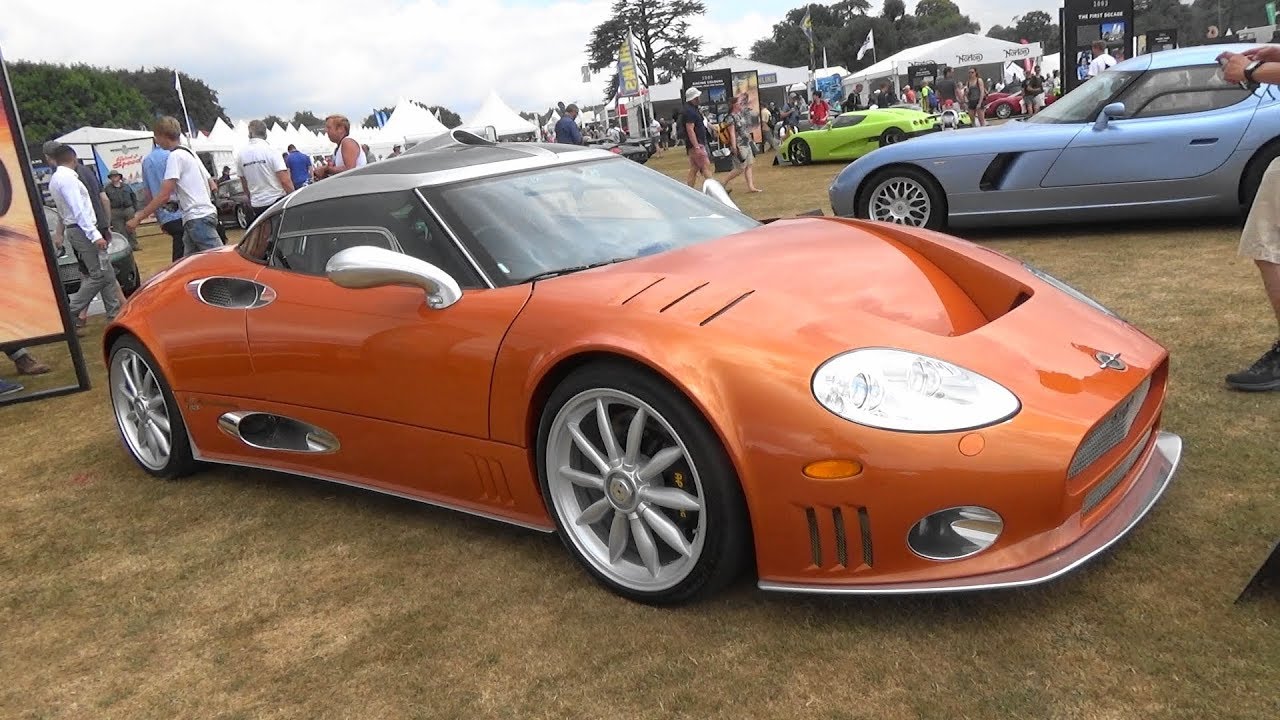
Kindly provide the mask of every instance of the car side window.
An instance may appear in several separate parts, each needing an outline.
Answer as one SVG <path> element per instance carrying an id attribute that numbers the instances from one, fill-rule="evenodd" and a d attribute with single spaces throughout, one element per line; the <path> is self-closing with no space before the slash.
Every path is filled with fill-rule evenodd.
<path id="1" fill-rule="evenodd" d="M 1159 117 L 1213 110 L 1231 106 L 1246 99 L 1251 93 L 1223 80 L 1218 65 L 1165 69 L 1146 73 L 1121 97 L 1126 106 L 1126 117 L 1133 118 Z"/>
<path id="2" fill-rule="evenodd" d="M 287 209 L 280 227 L 279 252 L 272 252 L 272 264 L 282 267 L 288 262 L 289 254 L 299 249 L 283 242 L 285 237 L 301 236 L 316 228 L 343 229 L 374 228 L 385 230 L 394 241 L 392 249 L 428 262 L 449 273 L 464 290 L 486 287 L 480 277 L 413 190 L 349 196 L 292 206 Z M 319 270 L 313 274 L 323 274 L 330 253 L 318 264 Z M 372 236 L 360 235 L 371 242 L 363 243 L 386 247 L 386 242 L 374 242 Z M 306 260 L 300 267 L 315 268 L 318 261 Z M 322 250 L 313 245 L 307 252 L 323 255 Z"/>
<path id="3" fill-rule="evenodd" d="M 374 229 L 332 229 L 282 236 L 276 240 L 272 249 L 269 265 L 289 271 L 320 276 L 325 275 L 328 260 L 343 250 L 360 246 L 373 246 L 400 252 L 400 248 L 386 231 Z"/>
<path id="4" fill-rule="evenodd" d="M 239 245 L 239 251 L 245 258 L 258 263 L 266 263 L 271 243 L 279 226 L 281 217 L 280 213 L 276 213 L 253 226 L 246 234 Z"/>
<path id="5" fill-rule="evenodd" d="M 852 126 L 861 122 L 866 117 L 863 115 L 840 115 L 832 122 L 832 129 Z"/>

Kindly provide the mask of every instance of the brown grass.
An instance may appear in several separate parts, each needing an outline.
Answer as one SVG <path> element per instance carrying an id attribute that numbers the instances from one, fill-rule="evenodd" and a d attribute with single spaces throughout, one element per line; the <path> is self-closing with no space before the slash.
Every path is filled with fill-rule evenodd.
<path id="1" fill-rule="evenodd" d="M 1061 582 L 1024 591 L 937 598 L 827 599 L 760 593 L 749 577 L 720 597 L 686 609 L 656 610 L 622 601 L 592 584 L 554 538 L 381 496 L 263 472 L 216 468 L 185 482 L 159 483 L 136 468 L 117 442 L 104 388 L 99 339 L 88 337 L 85 350 L 96 384 L 90 393 L 0 409 L 0 629 L 0 716 L 30 718 L 401 718 L 1106 718 L 1268 718 L 1280 715 L 1280 604 L 1231 605 L 1276 533 L 1280 394 L 1240 395 L 1224 390 L 1220 376 L 1254 359 L 1275 334 L 1254 269 L 1235 257 L 1236 226 L 1162 226 L 1079 229 L 1050 228 L 985 235 L 980 240 L 1073 281 L 1168 345 L 1173 354 L 1171 395 L 1164 423 L 1187 439 L 1183 470 L 1165 500 L 1117 551 Z M 826 187 L 838 167 L 774 168 L 761 163 L 762 196 L 733 195 L 757 216 L 827 208 Z M 143 269 L 153 272 L 167 260 L 167 238 L 144 237 Z M 660 170 L 680 175 L 684 157 L 673 153 L 652 162 Z M 67 380 L 69 360 L 43 351 Z"/>

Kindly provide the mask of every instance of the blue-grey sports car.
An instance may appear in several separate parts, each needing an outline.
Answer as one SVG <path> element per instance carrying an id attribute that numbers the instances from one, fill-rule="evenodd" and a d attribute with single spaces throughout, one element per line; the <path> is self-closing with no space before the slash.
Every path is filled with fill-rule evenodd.
<path id="1" fill-rule="evenodd" d="M 874 150 L 842 170 L 828 191 L 835 214 L 930 228 L 1118 220 L 1150 217 L 1231 215 L 1248 209 L 1267 165 L 1280 154 L 1280 87 L 1264 85 L 1253 93 L 1223 79 L 1216 58 L 1223 51 L 1243 52 L 1249 45 L 1218 45 L 1166 51 L 1128 59 L 1085 83 L 1029 119 L 957 133 L 940 133 Z"/>

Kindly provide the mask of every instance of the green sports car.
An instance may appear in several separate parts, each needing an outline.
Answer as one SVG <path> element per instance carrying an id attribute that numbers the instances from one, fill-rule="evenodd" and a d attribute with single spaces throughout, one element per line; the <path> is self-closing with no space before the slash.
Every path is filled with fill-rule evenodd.
<path id="1" fill-rule="evenodd" d="M 780 149 L 780 157 L 794 165 L 806 165 L 812 162 L 854 160 L 877 148 L 903 141 L 913 137 L 943 129 L 941 113 L 932 114 L 924 112 L 914 105 L 848 112 L 838 115 L 824 127 L 795 133 L 784 140 Z M 965 113 L 959 113 L 956 121 L 959 127 L 972 126 L 972 119 Z"/>

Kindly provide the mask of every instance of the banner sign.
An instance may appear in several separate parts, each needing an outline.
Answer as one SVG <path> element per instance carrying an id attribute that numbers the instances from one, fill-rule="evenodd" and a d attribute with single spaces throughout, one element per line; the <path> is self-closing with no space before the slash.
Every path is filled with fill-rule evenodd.
<path id="1" fill-rule="evenodd" d="M 1093 59 L 1092 45 L 1096 40 L 1104 43 L 1107 51 L 1119 62 L 1132 55 L 1134 44 L 1134 0 L 1064 0 L 1063 15 L 1063 39 L 1064 89 L 1068 92 L 1081 84 L 1087 77 L 1088 66 Z"/>
<path id="2" fill-rule="evenodd" d="M 632 37 L 629 32 L 618 50 L 618 97 L 634 97 L 641 94 L 641 86 L 639 69 L 635 55 Z"/>
<path id="3" fill-rule="evenodd" d="M 937 63 L 926 63 L 909 65 L 907 70 L 908 82 L 910 86 L 916 89 L 923 87 L 926 82 L 930 83 L 937 79 L 941 75 L 942 69 Z"/>
<path id="4" fill-rule="evenodd" d="M 6 394 L 0 403 L 17 402 L 87 389 L 89 382 L 80 348 L 71 324 L 57 269 L 57 262 L 46 221 L 46 213 L 40 202 L 4 60 L 0 55 L 0 346 L 7 355 L 32 346 L 65 341 L 69 351 L 67 355 L 76 371 L 78 385 L 41 390 L 22 394 L 18 391 Z"/>
<path id="5" fill-rule="evenodd" d="M 822 94 L 825 99 L 831 101 L 842 92 L 841 76 L 837 74 L 832 75 L 815 79 L 815 89 Z"/>
<path id="6" fill-rule="evenodd" d="M 759 88 L 759 77 L 757 71 L 736 72 L 732 75 L 733 95 L 739 99 L 745 123 L 749 129 L 755 142 L 761 144 L 763 137 L 761 133 Z"/>
<path id="7" fill-rule="evenodd" d="M 730 97 L 732 93 L 732 71 L 727 69 L 689 71 L 682 75 L 682 95 L 689 87 L 695 87 L 702 91 L 701 106 L 705 113 L 709 113 L 715 122 L 722 122 L 724 118 L 729 112 Z"/>
<path id="8" fill-rule="evenodd" d="M 100 179 L 104 186 L 108 181 L 107 176 L 112 171 L 120 172 L 125 183 L 137 191 L 143 186 L 142 171 L 142 159 L 154 149 L 154 141 L 152 136 L 146 136 L 138 139 L 98 144 L 93 145 L 94 157 Z"/>
<path id="9" fill-rule="evenodd" d="M 1178 33 L 1177 29 L 1166 29 L 1150 31 L 1140 38 L 1139 42 L 1145 46 L 1145 52 L 1150 53 L 1178 48 Z"/>
<path id="10" fill-rule="evenodd" d="M 758 76 L 759 86 L 769 86 L 776 85 L 778 81 L 777 73 L 766 73 Z"/>

